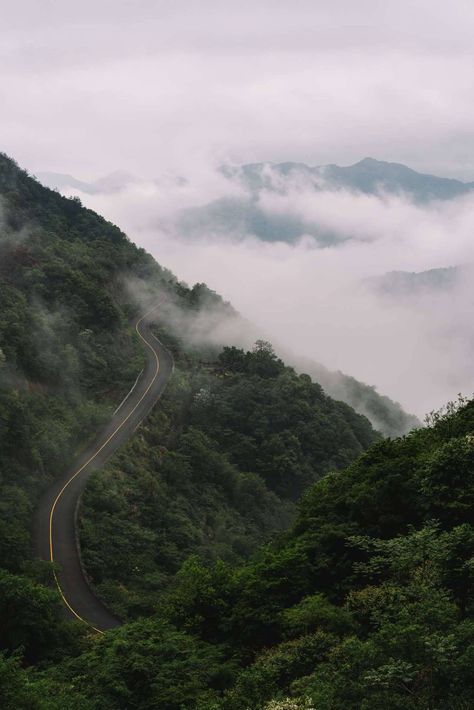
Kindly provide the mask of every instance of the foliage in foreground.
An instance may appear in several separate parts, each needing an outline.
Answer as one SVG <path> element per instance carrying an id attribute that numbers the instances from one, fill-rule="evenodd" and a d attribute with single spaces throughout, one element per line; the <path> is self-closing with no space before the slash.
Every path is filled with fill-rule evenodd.
<path id="1" fill-rule="evenodd" d="M 4 672 L 16 677 L 17 692 L 43 693 L 45 687 L 57 688 L 74 708 L 163 708 L 167 710 L 284 710 L 298 708 L 371 710 L 466 709 L 474 705 L 472 666 L 474 659 L 474 401 L 439 419 L 432 426 L 399 440 L 378 442 L 343 472 L 328 474 L 314 484 L 301 503 L 297 520 L 290 532 L 260 550 L 247 565 L 237 568 L 222 562 L 205 566 L 197 558 L 186 563 L 153 616 L 132 623 L 112 632 L 72 658 L 38 673 L 7 665 Z"/>

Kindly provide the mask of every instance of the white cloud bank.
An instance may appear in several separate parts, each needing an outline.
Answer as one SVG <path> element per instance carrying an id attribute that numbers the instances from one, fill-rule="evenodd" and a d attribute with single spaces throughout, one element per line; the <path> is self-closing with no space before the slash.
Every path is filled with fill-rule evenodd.
<path id="1" fill-rule="evenodd" d="M 184 207 L 195 206 L 224 195 L 241 196 L 240 190 L 209 169 L 183 184 L 172 180 L 136 183 L 114 194 L 80 195 L 85 203 L 120 224 L 137 243 L 146 247 L 162 263 L 188 282 L 206 281 L 278 345 L 377 386 L 381 393 L 401 402 L 407 410 L 421 416 L 461 393 L 469 395 L 474 391 L 474 283 L 469 269 L 461 271 L 454 287 L 443 290 L 421 290 L 395 298 L 376 292 L 366 280 L 393 270 L 420 272 L 431 268 L 474 264 L 474 196 L 419 206 L 400 196 L 354 194 L 346 191 L 332 192 L 288 188 L 287 193 L 261 192 L 259 206 L 271 215 L 291 214 L 316 223 L 347 240 L 335 246 L 322 248 L 308 235 L 295 243 L 263 242 L 248 234 L 234 239 L 225 234 L 209 236 L 204 232 L 192 240 L 173 228 L 175 214 Z"/>

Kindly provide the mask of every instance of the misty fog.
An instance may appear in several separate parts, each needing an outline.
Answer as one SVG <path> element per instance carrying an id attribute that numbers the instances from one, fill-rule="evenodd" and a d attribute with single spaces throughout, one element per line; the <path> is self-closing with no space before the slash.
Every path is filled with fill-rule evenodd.
<path id="1" fill-rule="evenodd" d="M 251 334 L 227 332 L 227 337 L 245 344 L 259 332 L 288 356 L 312 358 L 333 370 L 341 370 L 372 385 L 420 417 L 461 393 L 469 396 L 473 391 L 473 361 L 474 327 L 472 316 L 474 286 L 469 265 L 473 262 L 474 195 L 419 205 L 406 196 L 382 193 L 371 195 L 339 190 L 321 190 L 288 181 L 283 191 L 262 190 L 258 197 L 258 206 L 267 216 L 293 216 L 320 226 L 334 235 L 334 243 L 323 246 L 313 236 L 305 235 L 293 242 L 259 240 L 253 234 L 218 231 L 213 224 L 202 224 L 198 233 L 185 234 L 180 231 L 179 216 L 185 208 L 203 206 L 221 197 L 243 198 L 242 187 L 208 166 L 196 166 L 192 175 L 178 178 L 168 176 L 152 181 L 126 180 L 121 188 L 89 194 L 73 189 L 66 194 L 79 196 L 85 204 L 119 224 L 132 239 L 149 250 L 158 261 L 190 284 L 204 281 L 231 303 L 252 325 Z M 376 288 L 378 278 L 395 271 L 412 273 L 458 266 L 448 284 L 427 278 L 419 288 Z"/>

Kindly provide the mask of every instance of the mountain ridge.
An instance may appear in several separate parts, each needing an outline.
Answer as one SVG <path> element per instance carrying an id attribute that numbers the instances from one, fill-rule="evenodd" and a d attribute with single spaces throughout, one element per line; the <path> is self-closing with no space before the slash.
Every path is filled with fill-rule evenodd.
<path id="1" fill-rule="evenodd" d="M 320 247 L 333 246 L 352 238 L 350 233 L 341 233 L 292 209 L 290 204 L 283 203 L 281 209 L 276 211 L 266 208 L 265 197 L 272 193 L 285 197 L 289 194 L 303 192 L 310 200 L 312 192 L 316 196 L 332 193 L 350 192 L 355 195 L 367 195 L 377 197 L 397 197 L 425 207 L 436 201 L 446 202 L 472 194 L 474 183 L 420 173 L 400 163 L 392 163 L 366 158 L 345 168 L 334 164 L 312 167 L 302 163 L 253 163 L 237 166 L 221 166 L 221 173 L 231 184 L 236 185 L 245 192 L 244 196 L 231 196 L 218 198 L 204 204 L 181 210 L 176 221 L 176 230 L 182 235 L 197 238 L 208 235 L 226 235 L 235 238 L 244 238 L 250 234 L 263 241 L 280 241 L 292 243 L 305 236 L 311 236 Z"/>
<path id="2" fill-rule="evenodd" d="M 422 202 L 438 199 L 449 199 L 469 192 L 474 189 L 474 182 L 465 182 L 457 179 L 440 177 L 429 173 L 421 173 L 401 163 L 384 161 L 368 157 L 348 166 L 341 166 L 332 163 L 323 165 L 310 166 L 305 163 L 288 161 L 280 163 L 266 162 L 245 164 L 241 166 L 223 168 L 223 173 L 229 177 L 238 175 L 241 171 L 244 183 L 250 190 L 272 188 L 272 179 L 265 180 L 265 170 L 274 171 L 277 176 L 292 177 L 305 176 L 316 181 L 315 188 L 322 179 L 322 189 L 339 189 L 346 188 L 374 195 L 380 189 L 388 192 L 405 193 Z"/>
<path id="3" fill-rule="evenodd" d="M 362 192 L 372 193 L 380 182 L 389 192 L 396 188 L 410 192 L 423 199 L 448 199 L 474 190 L 474 181 L 466 181 L 455 178 L 448 178 L 430 173 L 420 172 L 402 163 L 380 160 L 370 157 L 366 157 L 356 162 L 345 166 L 332 163 L 311 166 L 304 162 L 286 161 L 278 162 L 266 161 L 233 165 L 222 165 L 219 169 L 226 178 L 234 178 L 241 172 L 249 182 L 247 186 L 254 189 L 257 185 L 251 185 L 252 175 L 255 180 L 265 169 L 270 169 L 282 176 L 300 173 L 316 178 L 325 178 L 329 180 L 329 187 L 337 188 L 346 187 L 359 188 Z M 118 169 L 92 181 L 85 181 L 68 174 L 44 171 L 38 171 L 37 179 L 48 187 L 58 189 L 76 189 L 88 194 L 117 191 L 137 181 L 136 177 L 126 171 Z M 262 182 L 259 188 L 272 184 Z M 420 188 L 424 181 L 426 185 L 424 191 Z M 356 182 L 365 177 L 365 182 Z"/>

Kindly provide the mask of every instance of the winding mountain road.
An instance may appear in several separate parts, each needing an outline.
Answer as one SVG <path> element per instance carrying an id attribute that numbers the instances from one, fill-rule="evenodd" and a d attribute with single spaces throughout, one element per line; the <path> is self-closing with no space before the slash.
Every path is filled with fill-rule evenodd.
<path id="1" fill-rule="evenodd" d="M 34 520 L 34 540 L 37 556 L 44 560 L 56 563 L 60 569 L 53 573 L 68 616 L 82 621 L 100 633 L 119 625 L 120 621 L 112 614 L 93 593 L 84 575 L 81 561 L 76 522 L 79 501 L 91 472 L 103 466 L 122 444 L 126 442 L 150 411 L 163 392 L 173 371 L 173 360 L 171 355 L 150 330 L 151 315 L 160 307 L 156 306 L 139 319 L 135 325 L 136 331 L 146 347 L 146 361 L 144 369 L 134 386 L 106 426 L 91 445 L 82 453 L 63 477 L 51 486 L 41 500 Z"/>

